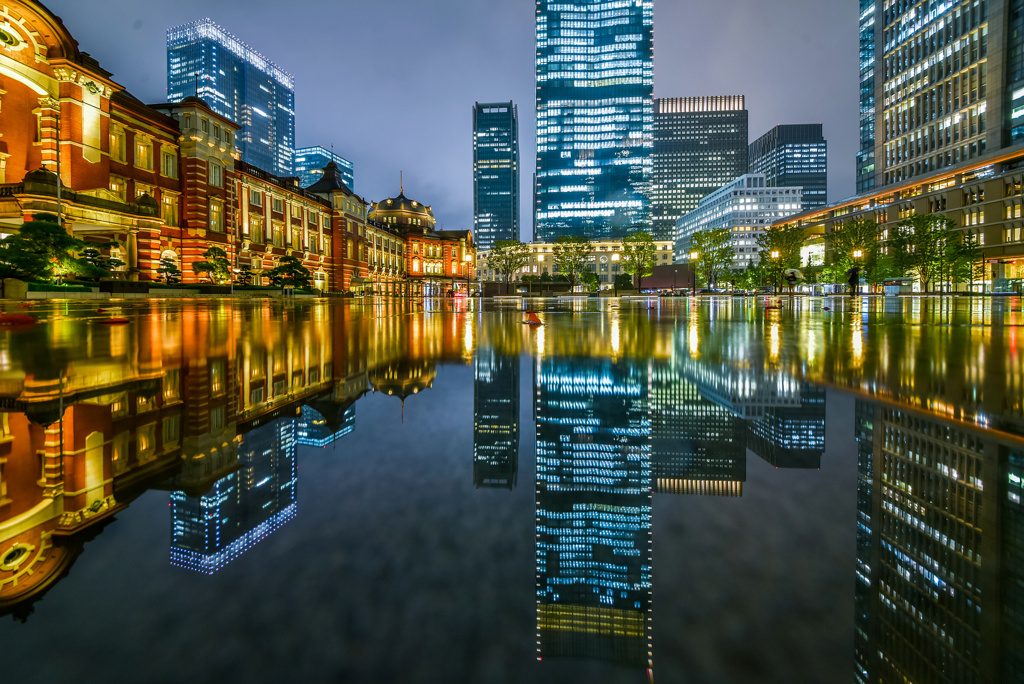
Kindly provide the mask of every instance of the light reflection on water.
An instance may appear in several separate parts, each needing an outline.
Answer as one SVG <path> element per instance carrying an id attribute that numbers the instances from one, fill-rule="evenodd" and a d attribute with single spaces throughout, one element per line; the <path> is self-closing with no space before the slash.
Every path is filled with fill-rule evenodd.
<path id="1" fill-rule="evenodd" d="M 452 577 L 407 590 L 395 616 L 374 598 L 375 611 L 396 618 L 413 609 L 419 629 L 391 631 L 329 622 L 330 657 L 314 664 L 275 663 L 252 674 L 258 680 L 282 669 L 377 680 L 389 668 L 409 680 L 641 681 L 657 671 L 672 679 L 1011 681 L 1022 675 L 1024 545 L 1020 478 L 1024 477 L 1023 380 L 1018 299 L 799 299 L 767 310 L 762 302 L 716 297 L 702 302 L 625 300 L 612 302 L 535 301 L 543 327 L 522 325 L 522 302 L 379 300 L 357 303 L 214 300 L 180 303 L 138 301 L 112 307 L 104 315 L 83 304 L 40 305 L 32 330 L 0 332 L 0 610 L 26 622 L 0 629 L 0 641 L 42 645 L 56 615 L 86 604 L 89 589 L 68 570 L 79 559 L 126 552 L 116 541 L 118 527 L 149 524 L 147 504 L 161 494 L 170 517 L 170 534 L 148 535 L 176 572 L 293 582 L 290 605 L 312 610 L 326 586 L 309 565 L 330 565 L 330 550 L 279 548 L 304 537 L 304 516 L 326 527 L 349 500 L 375 508 L 394 498 L 412 506 L 426 495 L 410 488 L 404 473 L 363 462 L 343 475 L 322 456 L 342 450 L 349 462 L 362 456 L 399 460 L 440 491 L 455 485 L 442 476 L 453 463 L 474 491 L 431 502 L 437 511 L 471 511 L 467 506 L 499 506 L 467 514 L 492 522 L 465 537 L 422 547 L 420 562 L 441 562 Z M 799 529 L 820 496 L 848 507 L 830 513 L 818 547 L 793 543 L 801 534 L 787 529 L 765 529 L 762 542 L 791 553 L 745 564 L 741 540 L 761 523 L 738 516 L 750 507 L 769 520 L 772 497 L 790 500 L 779 509 Z M 810 593 L 763 612 L 709 599 L 775 565 L 834 596 Z M 778 630 L 803 639 L 783 643 L 799 660 L 780 659 L 771 649 L 750 648 L 738 661 L 727 625 L 776 620 Z M 469 636 L 427 653 L 410 645 L 424 632 L 481 621 L 489 625 L 487 646 Z M 483 587 L 500 566 L 521 570 L 494 595 L 466 603 L 454 567 L 473 566 Z M 508 525 L 489 518 L 496 511 L 528 521 L 533 507 L 533 530 L 520 529 L 516 551 L 494 559 L 480 554 Z M 687 574 L 708 571 L 686 557 L 688 548 L 713 545 L 706 537 L 737 540 L 722 547 L 721 573 L 710 585 Z M 160 575 L 164 586 L 181 588 L 230 606 L 231 597 L 180 575 Z M 253 646 L 233 655 L 200 650 L 193 665 L 200 673 L 230 666 Z M 155 597 L 120 614 L 130 621 L 188 597 Z M 359 585 L 375 597 L 394 566 L 381 566 Z M 392 520 L 367 521 L 363 534 L 387 536 Z M 834 600 L 847 618 L 835 624 L 817 613 Z M 411 524 L 407 545 L 438 532 Z M 506 594 L 507 587 L 532 578 L 533 593 Z M 703 605 L 705 625 L 678 621 Z M 441 591 L 445 607 L 416 611 Z M 382 656 L 397 636 L 405 657 Z M 125 326 L 99 324 L 106 315 L 126 315 Z M 444 454 L 432 465 L 415 457 L 428 450 Z M 344 612 L 361 604 L 341 590 Z M 372 555 L 353 553 L 357 563 L 375 566 Z M 498 505 L 488 491 L 512 498 Z"/>

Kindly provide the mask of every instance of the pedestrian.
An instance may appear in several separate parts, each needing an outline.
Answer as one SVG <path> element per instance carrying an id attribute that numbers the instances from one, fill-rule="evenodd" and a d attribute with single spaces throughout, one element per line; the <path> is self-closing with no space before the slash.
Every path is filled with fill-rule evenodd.
<path id="1" fill-rule="evenodd" d="M 795 270 L 791 270 L 786 273 L 786 278 L 789 290 L 789 294 L 791 297 L 794 293 L 794 288 L 797 281 L 797 276 Z"/>
<path id="2" fill-rule="evenodd" d="M 856 266 L 848 270 L 847 274 L 851 297 L 856 296 L 859 286 L 859 267 Z"/>

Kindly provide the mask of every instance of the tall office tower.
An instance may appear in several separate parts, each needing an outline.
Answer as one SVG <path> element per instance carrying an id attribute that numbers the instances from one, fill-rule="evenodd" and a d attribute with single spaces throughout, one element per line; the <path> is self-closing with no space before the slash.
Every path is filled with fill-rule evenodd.
<path id="1" fill-rule="evenodd" d="M 1019 441 L 972 430 L 970 425 L 859 399 L 855 409 L 855 435 L 858 442 L 858 491 L 855 614 L 855 670 L 857 682 L 1020 682 L 1024 677 L 1021 638 L 1024 634 L 1021 561 L 1022 557 L 1021 455 Z"/>
<path id="2" fill-rule="evenodd" d="M 799 406 L 775 406 L 766 408 L 762 416 L 749 425 L 747 448 L 776 468 L 819 468 L 825 447 L 825 387 L 802 382 L 798 388 Z"/>
<path id="3" fill-rule="evenodd" d="M 610 1 L 604 0 L 536 1 L 537 170 L 534 197 L 535 212 L 534 239 L 549 242 L 563 235 L 580 235 L 595 239 L 619 238 L 637 229 L 650 230 L 650 189 L 652 177 L 653 121 L 653 0 Z"/>
<path id="4" fill-rule="evenodd" d="M 884 6 L 876 0 L 873 25 L 875 78 L 874 82 L 875 186 L 894 184 L 973 162 L 995 161 L 1003 150 L 1024 140 L 1024 9 L 1019 0 L 967 0 L 886 2 Z M 867 16 L 862 16 L 862 44 L 867 25 Z M 867 60 L 861 55 L 862 71 Z"/>
<path id="5" fill-rule="evenodd" d="M 746 472 L 746 424 L 728 410 L 701 395 L 696 385 L 685 379 L 680 369 L 669 363 L 654 363 L 650 371 L 651 464 L 655 493 L 719 496 L 742 496 Z"/>
<path id="6" fill-rule="evenodd" d="M 609 660 L 635 667 L 651 668 L 651 463 L 646 364 L 549 356 L 537 363 L 535 414 L 537 427 L 536 506 L 538 658 L 577 657 Z"/>
<path id="7" fill-rule="evenodd" d="M 520 382 L 519 357 L 515 355 L 502 355 L 492 350 L 479 350 L 474 360 L 474 445 L 473 478 L 476 487 L 513 489 L 517 483 L 519 438 Z"/>
<path id="8" fill-rule="evenodd" d="M 354 168 L 352 163 L 346 159 L 321 146 L 315 146 L 295 149 L 293 159 L 293 175 L 299 177 L 301 186 L 305 188 L 312 185 L 322 178 L 324 169 L 331 160 L 338 165 L 338 172 L 347 187 L 352 191 L 354 180 Z"/>
<path id="9" fill-rule="evenodd" d="M 748 172 L 764 174 L 768 187 L 801 187 L 803 209 L 812 209 L 827 205 L 827 144 L 822 134 L 822 124 L 778 125 L 750 144 L 748 152 Z"/>
<path id="10" fill-rule="evenodd" d="M 498 103 L 476 103 L 473 110 L 474 192 L 474 240 L 479 250 L 490 250 L 498 240 L 520 240 L 520 168 L 517 106 L 510 101 Z"/>
<path id="11" fill-rule="evenodd" d="M 654 101 L 654 136 L 652 206 L 655 239 L 675 239 L 675 221 L 696 209 L 703 198 L 747 172 L 748 168 L 748 117 L 744 96 L 714 96 L 710 97 L 659 98 Z"/>
<path id="12" fill-rule="evenodd" d="M 875 81 L 874 76 L 875 54 L 875 0 L 860 0 L 859 38 L 860 78 L 860 108 L 859 147 L 856 164 L 856 190 L 858 194 L 871 190 L 875 183 Z"/>
<path id="13" fill-rule="evenodd" d="M 209 19 L 204 19 L 167 30 L 168 100 L 176 103 L 189 96 L 202 98 L 215 112 L 243 126 L 236 139 L 242 161 L 278 176 L 289 177 L 293 175 L 294 125 L 294 81 L 292 76 Z"/>
<path id="14" fill-rule="evenodd" d="M 239 468 L 214 484 L 210 491 L 196 498 L 183 491 L 171 492 L 171 510 L 172 522 L 170 564 L 206 574 L 214 574 L 296 516 L 297 508 L 297 472 L 295 426 L 295 418 L 280 418 L 246 433 L 237 448 Z"/>

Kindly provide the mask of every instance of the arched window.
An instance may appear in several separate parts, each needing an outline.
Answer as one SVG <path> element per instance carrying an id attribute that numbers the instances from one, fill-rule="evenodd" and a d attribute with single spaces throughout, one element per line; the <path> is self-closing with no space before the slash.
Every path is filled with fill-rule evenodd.
<path id="1" fill-rule="evenodd" d="M 419 260 L 417 259 L 413 259 L 412 265 L 412 269 L 415 273 L 419 271 Z"/>
<path id="2" fill-rule="evenodd" d="M 458 275 L 458 262 L 454 260 L 451 263 L 451 268 L 452 274 Z"/>

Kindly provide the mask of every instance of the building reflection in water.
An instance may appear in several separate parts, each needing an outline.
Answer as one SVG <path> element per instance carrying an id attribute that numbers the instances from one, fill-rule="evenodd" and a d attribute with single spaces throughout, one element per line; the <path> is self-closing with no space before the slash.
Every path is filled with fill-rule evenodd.
<path id="1" fill-rule="evenodd" d="M 611 660 L 624 665 L 652 667 L 651 580 L 651 461 L 646 368 L 621 362 L 582 359 L 550 358 L 538 361 L 536 383 L 537 466 L 536 481 L 537 568 L 536 572 L 538 657 L 579 657 Z"/>
<path id="2" fill-rule="evenodd" d="M 1021 481 L 1024 456 L 1020 443 L 967 425 L 861 398 L 856 405 L 856 436 L 858 443 L 858 484 L 855 653 L 858 682 L 918 681 L 937 682 L 1024 682 L 1024 530 L 1022 526 Z"/>
<path id="3" fill-rule="evenodd" d="M 237 449 L 237 469 L 215 483 L 210 491 L 200 496 L 191 496 L 184 491 L 171 492 L 171 564 L 206 574 L 217 572 L 293 518 L 297 511 L 297 483 L 296 434 L 297 418 L 281 417 L 253 429 L 240 438 Z"/>
<path id="4" fill-rule="evenodd" d="M 747 448 L 777 467 L 818 467 L 825 448 L 825 384 L 857 393 L 855 423 L 858 446 L 855 661 L 858 681 L 1021 682 L 1024 663 L 1023 361 L 1015 350 L 1016 330 L 995 334 L 973 325 L 956 325 L 941 334 L 925 326 L 835 325 L 822 329 L 728 320 L 746 309 L 717 305 L 714 319 L 660 325 L 622 309 L 588 327 L 581 315 L 548 313 L 544 329 L 526 329 L 516 311 L 484 325 L 463 311 L 435 313 L 404 309 L 374 318 L 346 306 L 221 302 L 172 309 L 141 304 L 130 325 L 110 330 L 68 315 L 24 333 L 0 332 L 0 612 L 24 616 L 115 516 L 149 488 L 172 491 L 172 559 L 202 572 L 213 572 L 295 514 L 297 446 L 329 446 L 355 428 L 355 403 L 370 390 L 426 402 L 440 362 L 474 363 L 474 484 L 514 488 L 518 475 L 520 353 L 537 349 L 534 410 L 537 427 L 536 530 L 537 631 L 540 657 L 588 657 L 651 668 L 652 494 L 740 496 L 745 489 Z M 908 322 L 931 319 L 916 310 L 889 312 Z"/>
<path id="5" fill-rule="evenodd" d="M 354 403 L 347 407 L 329 405 L 323 408 L 318 404 L 313 404 L 318 408 L 308 405 L 302 406 L 296 429 L 296 444 L 300 446 L 324 447 L 335 442 L 342 437 L 354 431 L 356 420 Z"/>
<path id="6" fill-rule="evenodd" d="M 473 478 L 475 487 L 512 489 L 517 485 L 518 469 L 520 392 L 520 360 L 518 356 L 502 355 L 491 349 L 480 349 L 474 359 L 474 431 Z"/>

